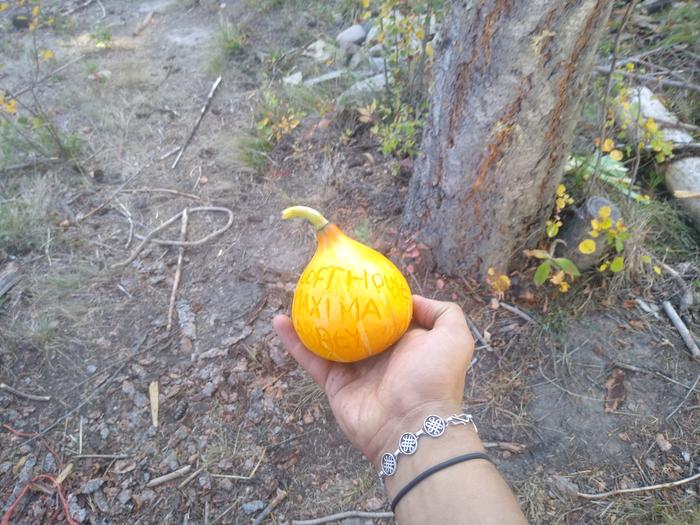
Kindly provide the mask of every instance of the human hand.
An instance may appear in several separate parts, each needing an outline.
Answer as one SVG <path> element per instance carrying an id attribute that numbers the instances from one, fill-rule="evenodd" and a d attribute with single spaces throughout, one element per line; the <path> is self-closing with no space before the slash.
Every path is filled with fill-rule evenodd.
<path id="1" fill-rule="evenodd" d="M 368 459 L 378 466 L 383 452 L 394 448 L 398 436 L 405 431 L 410 431 L 430 413 L 445 416 L 461 411 L 466 373 L 474 350 L 473 340 L 460 307 L 456 304 L 437 301 L 413 295 L 413 325 L 392 348 L 376 356 L 354 363 L 338 363 L 321 358 L 306 348 L 299 339 L 288 316 L 278 315 L 273 320 L 274 329 L 286 349 L 323 389 L 338 423 L 351 442 L 363 452 Z"/>

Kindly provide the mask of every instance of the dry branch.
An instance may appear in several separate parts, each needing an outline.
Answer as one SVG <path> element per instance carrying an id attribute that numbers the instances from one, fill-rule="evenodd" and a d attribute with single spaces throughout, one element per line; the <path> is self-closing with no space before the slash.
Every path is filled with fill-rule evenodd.
<path id="1" fill-rule="evenodd" d="M 671 418 L 683 405 L 689 397 L 696 387 L 700 381 L 700 375 L 698 375 L 692 386 L 687 390 L 686 394 L 682 400 L 675 408 L 666 418 L 667 420 Z"/>
<path id="2" fill-rule="evenodd" d="M 181 269 L 184 256 L 185 246 L 181 244 L 179 247 L 176 269 L 173 282 L 173 286 L 170 299 L 167 317 L 166 333 L 170 333 L 172 327 L 172 323 L 176 297 L 181 277 Z M 188 215 L 188 211 L 186 207 L 182 213 L 181 229 L 180 236 L 180 242 L 184 243 L 187 237 Z"/>
<path id="3" fill-rule="evenodd" d="M 292 525 L 318 525 L 350 518 L 388 519 L 394 517 L 393 512 L 375 512 L 353 511 L 347 511 L 318 518 L 307 520 L 292 520 Z"/>
<path id="4" fill-rule="evenodd" d="M 137 188 L 135 189 L 122 189 L 121 192 L 126 193 L 151 192 L 149 193 L 164 193 L 176 195 L 195 200 L 202 200 L 199 196 L 192 194 L 178 191 L 173 189 L 165 188 Z"/>
<path id="5" fill-rule="evenodd" d="M 153 488 L 172 480 L 180 477 L 188 473 L 192 469 L 191 465 L 187 465 L 177 470 L 164 475 L 153 479 L 147 483 L 147 488 Z"/>
<path id="6" fill-rule="evenodd" d="M 663 301 L 662 305 L 664 310 L 680 335 L 692 355 L 696 359 L 700 359 L 700 350 L 685 324 L 679 316 L 669 301 Z"/>
<path id="7" fill-rule="evenodd" d="M 194 241 L 176 241 L 170 240 L 154 239 L 155 234 L 172 224 L 181 217 L 184 211 L 177 214 L 153 230 L 145 236 L 135 235 L 143 240 L 136 248 L 129 258 L 124 261 L 119 262 L 112 265 L 112 269 L 115 269 L 126 266 L 132 262 L 138 255 L 149 241 L 159 245 L 180 246 L 199 246 L 220 235 L 229 229 L 233 223 L 234 217 L 233 213 L 229 208 L 206 206 L 208 207 L 197 207 L 189 209 L 189 213 L 198 212 L 218 212 L 227 213 L 229 217 L 226 225 L 201 239 Z"/>
<path id="8" fill-rule="evenodd" d="M 200 111 L 200 115 L 196 121 L 192 130 L 180 150 L 170 169 L 175 169 L 186 149 L 193 138 L 200 124 L 210 105 L 216 91 L 223 77 L 219 76 L 215 81 L 211 88 L 206 100 Z"/>
<path id="9" fill-rule="evenodd" d="M 497 448 L 501 450 L 510 452 L 516 454 L 522 453 L 527 450 L 527 446 L 523 444 L 512 442 L 482 442 L 484 448 Z"/>
<path id="10" fill-rule="evenodd" d="M 4 390 L 15 395 L 16 396 L 35 401 L 50 401 L 52 396 L 43 396 L 26 393 L 18 390 L 4 383 L 0 383 L 0 390 Z"/>
<path id="11" fill-rule="evenodd" d="M 677 481 L 659 484 L 627 489 L 619 489 L 597 494 L 589 494 L 577 492 L 577 496 L 589 500 L 601 499 L 612 496 L 622 494 L 626 494 L 651 491 L 667 488 L 673 488 L 690 482 L 696 479 L 700 478 L 700 472 L 694 475 Z"/>
<path id="12" fill-rule="evenodd" d="M 512 313 L 520 317 L 526 321 L 532 323 L 536 322 L 532 317 L 517 307 L 503 302 L 499 302 L 499 306 Z"/>
<path id="13" fill-rule="evenodd" d="M 277 494 L 264 510 L 258 515 L 252 523 L 252 525 L 260 525 L 263 521 L 288 495 L 286 491 L 278 489 Z"/>
<path id="14" fill-rule="evenodd" d="M 679 88 L 685 90 L 694 91 L 700 94 L 700 85 L 689 82 L 659 78 L 653 75 L 635 73 L 622 70 L 616 70 L 615 73 L 625 77 L 631 78 L 642 81 L 658 84 L 662 86 Z M 606 67 L 596 66 L 593 72 L 607 74 L 609 69 Z"/>

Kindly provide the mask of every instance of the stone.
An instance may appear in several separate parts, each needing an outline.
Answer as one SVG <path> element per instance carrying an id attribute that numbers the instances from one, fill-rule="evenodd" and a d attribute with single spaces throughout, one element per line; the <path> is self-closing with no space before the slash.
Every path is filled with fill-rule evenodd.
<path id="1" fill-rule="evenodd" d="M 346 47 L 351 44 L 359 44 L 363 42 L 367 34 L 363 26 L 359 24 L 352 25 L 339 33 L 335 39 L 340 47 Z"/>
<path id="2" fill-rule="evenodd" d="M 123 505 L 127 503 L 131 498 L 131 491 L 128 489 L 124 489 L 119 492 L 119 493 L 117 497 L 118 501 Z"/>
<path id="3" fill-rule="evenodd" d="M 355 83 L 347 90 L 340 97 L 341 102 L 352 102 L 361 103 L 370 102 L 378 92 L 380 92 L 386 88 L 386 80 L 385 75 L 381 73 Z"/>
<path id="4" fill-rule="evenodd" d="M 226 357 L 229 351 L 228 347 L 226 348 L 221 348 L 215 347 L 202 353 L 198 356 L 200 360 L 211 359 L 221 357 Z"/>
<path id="5" fill-rule="evenodd" d="M 101 487 L 105 480 L 101 478 L 95 478 L 86 482 L 80 490 L 81 494 L 91 494 L 97 491 Z"/>
<path id="6" fill-rule="evenodd" d="M 335 53 L 335 47 L 321 39 L 320 39 L 306 47 L 302 55 L 306 57 L 311 58 L 315 61 L 325 63 L 333 57 Z"/>
<path id="7" fill-rule="evenodd" d="M 287 85 L 300 85 L 303 79 L 303 75 L 301 72 L 297 72 L 283 78 L 283 83 Z"/>
<path id="8" fill-rule="evenodd" d="M 665 170 L 665 184 L 667 188 L 678 201 L 680 205 L 688 214 L 694 223 L 696 230 L 700 231 L 700 157 L 688 157 L 668 163 Z M 694 194 L 694 198 L 689 196 Z"/>
<path id="9" fill-rule="evenodd" d="M 56 461 L 52 453 L 47 453 L 44 459 L 43 463 L 43 467 L 42 467 L 45 472 L 52 473 L 56 472 Z"/>
<path id="10" fill-rule="evenodd" d="M 372 44 L 374 40 L 378 37 L 380 30 L 381 30 L 379 24 L 374 24 L 367 30 L 366 41 L 367 43 Z"/>
<path id="11" fill-rule="evenodd" d="M 263 510 L 265 507 L 265 503 L 261 500 L 253 500 L 242 505 L 243 510 L 246 515 L 250 515 L 256 512 Z"/>
<path id="12" fill-rule="evenodd" d="M 304 81 L 304 86 L 312 86 L 324 82 L 336 79 L 341 77 L 345 72 L 341 70 L 335 70 L 316 77 L 313 77 Z"/>
<path id="13" fill-rule="evenodd" d="M 109 512 L 110 508 L 109 504 L 104 494 L 100 491 L 96 491 L 92 497 L 93 501 L 97 506 L 103 514 L 107 514 Z"/>
<path id="14" fill-rule="evenodd" d="M 80 505 L 75 494 L 69 494 L 67 499 L 69 510 L 71 517 L 75 519 L 78 523 L 82 523 L 86 521 L 87 515 L 87 510 L 80 506 Z"/>

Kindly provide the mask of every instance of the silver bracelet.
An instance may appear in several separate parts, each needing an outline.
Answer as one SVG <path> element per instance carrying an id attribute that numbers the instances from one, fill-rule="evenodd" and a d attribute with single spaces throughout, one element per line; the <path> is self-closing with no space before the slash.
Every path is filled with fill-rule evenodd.
<path id="1" fill-rule="evenodd" d="M 401 455 L 411 455 L 415 453 L 418 447 L 418 443 L 421 436 L 426 435 L 432 438 L 440 437 L 449 425 L 464 425 L 471 423 L 478 434 L 478 429 L 475 424 L 471 414 L 462 413 L 452 415 L 446 418 L 443 418 L 437 415 L 430 415 L 425 418 L 421 429 L 414 433 L 410 432 L 403 433 L 399 439 L 398 449 L 394 453 L 386 452 L 381 459 L 381 469 L 378 474 L 382 485 L 385 476 L 393 476 L 396 471 L 398 459 Z"/>

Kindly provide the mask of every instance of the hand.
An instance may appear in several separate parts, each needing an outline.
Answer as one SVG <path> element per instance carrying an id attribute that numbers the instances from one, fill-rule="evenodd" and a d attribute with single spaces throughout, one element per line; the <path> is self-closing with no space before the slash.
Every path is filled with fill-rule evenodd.
<path id="1" fill-rule="evenodd" d="M 353 444 L 357 447 L 378 467 L 382 453 L 395 450 L 398 437 L 404 432 L 417 430 L 424 417 L 431 413 L 445 417 L 461 411 L 466 373 L 474 350 L 473 340 L 460 307 L 456 304 L 436 301 L 413 295 L 414 310 L 412 326 L 392 348 L 374 357 L 354 363 L 339 363 L 326 360 L 314 354 L 301 343 L 288 316 L 280 315 L 274 318 L 273 327 L 286 349 L 323 389 L 338 423 Z"/>

